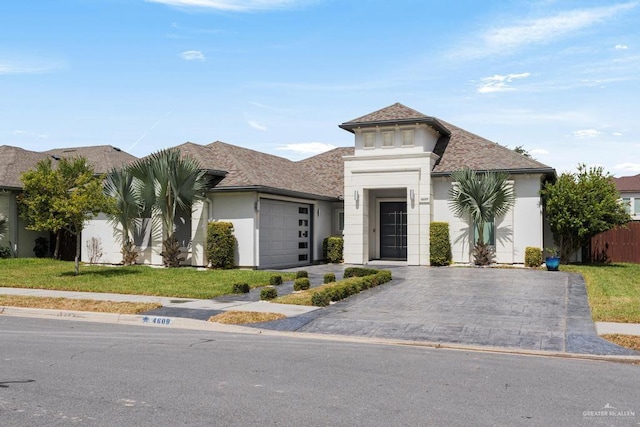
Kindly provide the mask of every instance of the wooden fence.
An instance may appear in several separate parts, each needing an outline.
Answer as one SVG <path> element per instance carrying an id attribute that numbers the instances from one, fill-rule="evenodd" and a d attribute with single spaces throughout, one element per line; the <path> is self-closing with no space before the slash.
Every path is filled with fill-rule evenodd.
<path id="1" fill-rule="evenodd" d="M 592 238 L 589 253 L 590 260 L 594 262 L 619 262 L 640 263 L 640 221 L 634 221 L 627 224 L 626 227 L 618 227 L 598 235 Z"/>

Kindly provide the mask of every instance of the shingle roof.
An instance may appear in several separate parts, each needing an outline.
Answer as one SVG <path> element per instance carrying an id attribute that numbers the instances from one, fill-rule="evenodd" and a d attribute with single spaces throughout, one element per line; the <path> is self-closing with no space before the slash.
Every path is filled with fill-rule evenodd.
<path id="1" fill-rule="evenodd" d="M 449 131 L 439 120 L 434 117 L 428 116 L 404 105 L 400 103 L 395 104 L 341 124 L 340 127 L 351 132 L 358 127 L 363 127 L 381 125 L 409 123 L 425 123 L 437 130 L 442 135 L 448 135 Z"/>
<path id="2" fill-rule="evenodd" d="M 177 147 L 184 153 L 188 154 L 198 161 L 203 168 L 210 169 L 223 170 L 227 172 L 226 177 L 216 186 L 216 190 L 245 189 L 251 187 L 262 187 L 263 191 L 271 189 L 332 198 L 339 196 L 331 186 L 315 178 L 313 174 L 299 162 L 294 162 L 288 159 L 217 141 L 208 145 L 200 145 L 188 142 Z M 343 168 L 339 167 L 340 174 Z"/>
<path id="3" fill-rule="evenodd" d="M 308 172 L 317 182 L 321 182 L 325 185 L 329 187 L 330 194 L 336 197 L 343 196 L 344 190 L 344 163 L 343 156 L 353 155 L 355 151 L 354 147 L 339 147 L 332 150 L 328 151 L 298 162 L 304 171 Z"/>
<path id="4" fill-rule="evenodd" d="M 520 154 L 510 149 L 446 122 L 441 121 L 451 132 L 450 136 L 440 137 L 433 152 L 441 157 L 431 173 L 446 174 L 466 167 L 476 170 L 502 170 L 514 173 L 525 173 L 534 171 L 539 172 L 554 173 L 553 168 L 540 162 Z"/>
<path id="5" fill-rule="evenodd" d="M 18 189 L 22 188 L 22 183 L 20 179 L 20 175 L 25 172 L 34 167 L 38 161 L 53 156 L 64 158 L 81 156 L 85 157 L 90 164 L 94 169 L 96 173 L 102 174 L 114 167 L 118 167 L 131 162 L 137 158 L 110 145 L 98 146 L 54 149 L 43 152 L 28 151 L 18 147 L 3 145 L 0 148 L 0 182 L 0 187 Z"/>
<path id="6" fill-rule="evenodd" d="M 621 192 L 640 192 L 640 174 L 633 176 L 629 176 L 614 178 L 617 190 Z"/>

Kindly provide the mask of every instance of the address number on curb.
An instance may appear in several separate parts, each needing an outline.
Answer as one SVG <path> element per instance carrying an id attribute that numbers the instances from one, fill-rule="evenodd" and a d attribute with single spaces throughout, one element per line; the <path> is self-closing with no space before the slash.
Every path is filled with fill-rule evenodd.
<path id="1" fill-rule="evenodd" d="M 142 318 L 142 322 L 145 323 L 150 323 L 160 325 L 168 325 L 172 322 L 170 318 L 158 317 L 150 317 L 146 316 Z"/>

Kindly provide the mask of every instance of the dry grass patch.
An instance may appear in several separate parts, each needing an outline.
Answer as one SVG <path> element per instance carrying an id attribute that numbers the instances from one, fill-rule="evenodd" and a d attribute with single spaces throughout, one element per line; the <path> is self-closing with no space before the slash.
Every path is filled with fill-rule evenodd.
<path id="1" fill-rule="evenodd" d="M 152 310 L 163 306 L 157 303 L 143 303 L 121 302 L 103 301 L 80 299 L 22 296 L 0 295 L 0 306 L 47 309 L 65 310 L 95 312 L 125 314 L 137 314 Z"/>
<path id="2" fill-rule="evenodd" d="M 638 351 L 640 351 L 640 336 L 627 335 L 615 334 L 604 334 L 606 335 L 601 335 L 601 337 L 618 345 L 627 348 Z"/>
<path id="3" fill-rule="evenodd" d="M 209 318 L 209 322 L 214 322 L 226 324 L 243 324 L 267 322 L 286 318 L 284 314 L 275 313 L 253 312 L 245 311 L 228 311 Z"/>
<path id="4" fill-rule="evenodd" d="M 296 305 L 313 306 L 311 299 L 314 293 L 322 290 L 336 285 L 336 282 L 330 283 L 308 289 L 309 290 L 300 291 L 290 294 L 282 296 L 272 300 L 273 303 L 286 304 Z"/>

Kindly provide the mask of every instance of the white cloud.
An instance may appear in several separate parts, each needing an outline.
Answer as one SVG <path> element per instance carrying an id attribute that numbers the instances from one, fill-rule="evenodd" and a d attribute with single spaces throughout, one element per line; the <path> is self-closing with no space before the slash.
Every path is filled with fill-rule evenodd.
<path id="1" fill-rule="evenodd" d="M 518 48 L 533 44 L 544 44 L 612 18 L 636 7 L 638 2 L 629 2 L 610 6 L 576 9 L 560 12 L 554 15 L 534 19 L 522 20 L 515 25 L 491 28 L 479 35 L 475 35 L 473 41 L 466 47 L 455 53 L 454 56 L 471 57 L 479 57 L 488 55 L 509 53 Z"/>
<path id="2" fill-rule="evenodd" d="M 322 153 L 336 148 L 336 146 L 329 144 L 318 142 L 309 142 L 305 143 L 298 143 L 288 144 L 283 146 L 277 147 L 277 150 L 288 151 L 292 151 L 296 153 L 303 154 L 314 155 Z"/>
<path id="3" fill-rule="evenodd" d="M 627 45 L 617 44 L 619 45 L 615 45 L 615 49 L 620 50 L 624 50 L 628 49 L 628 46 Z"/>
<path id="4" fill-rule="evenodd" d="M 495 75 L 490 77 L 486 77 L 481 79 L 481 84 L 478 86 L 477 91 L 479 93 L 488 93 L 509 91 L 516 90 L 507 84 L 514 82 L 512 80 L 526 78 L 530 76 L 530 73 L 526 72 L 524 73 L 515 74 L 499 75 Z"/>
<path id="5" fill-rule="evenodd" d="M 63 68 L 63 65 L 54 63 L 32 64 L 24 64 L 5 62 L 0 61 L 0 75 L 7 74 L 36 74 L 45 73 L 53 71 L 57 69 Z"/>
<path id="6" fill-rule="evenodd" d="M 529 151 L 531 154 L 544 155 L 548 155 L 549 153 L 549 151 L 545 149 L 533 149 Z"/>
<path id="7" fill-rule="evenodd" d="M 189 50 L 181 53 L 181 57 L 185 60 L 190 61 L 196 60 L 201 61 L 205 61 L 206 59 L 205 55 L 200 51 L 196 50 Z"/>
<path id="8" fill-rule="evenodd" d="M 301 3 L 301 0 L 146 0 L 147 2 L 164 4 L 169 6 L 201 8 L 202 9 L 213 9 L 225 11 L 240 12 L 259 11 L 288 8 L 293 7 Z"/>
<path id="9" fill-rule="evenodd" d="M 590 138 L 594 138 L 602 134 L 603 133 L 599 131 L 594 129 L 582 129 L 584 130 L 579 130 L 572 132 L 573 136 L 580 139 Z"/>
<path id="10" fill-rule="evenodd" d="M 615 136 L 623 136 L 623 133 L 621 132 L 613 132 L 612 135 Z"/>
<path id="11" fill-rule="evenodd" d="M 267 131 L 267 127 L 264 126 L 254 121 L 248 121 L 249 126 L 250 126 L 255 129 L 263 132 Z"/>
<path id="12" fill-rule="evenodd" d="M 622 163 L 614 166 L 614 169 L 618 171 L 629 172 L 640 172 L 640 163 Z"/>

